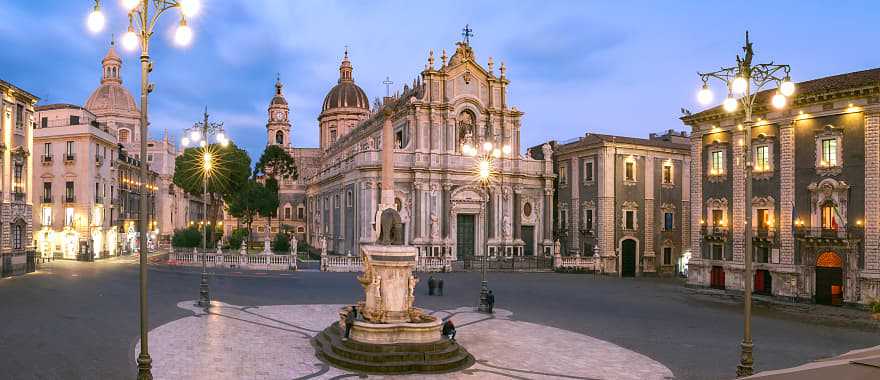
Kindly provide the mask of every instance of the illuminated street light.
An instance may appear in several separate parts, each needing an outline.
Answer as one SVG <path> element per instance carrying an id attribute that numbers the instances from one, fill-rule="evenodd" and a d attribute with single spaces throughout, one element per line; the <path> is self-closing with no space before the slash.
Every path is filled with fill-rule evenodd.
<path id="1" fill-rule="evenodd" d="M 200 7 L 199 0 L 122 0 L 121 4 L 127 13 L 129 24 L 126 32 L 122 35 L 121 42 L 124 49 L 132 51 L 140 47 L 141 78 L 140 131 L 141 140 L 140 149 L 140 157 L 146 157 L 148 129 L 148 102 L 149 94 L 156 86 L 149 81 L 149 74 L 156 67 L 150 58 L 149 45 L 151 37 L 161 15 L 168 10 L 176 8 L 184 15 L 189 16 L 196 14 Z M 146 186 L 139 186 L 139 216 L 138 231 L 140 238 L 139 296 L 140 353 L 137 358 L 138 379 L 152 379 L 152 360 L 149 354 L 148 345 L 147 270 L 148 243 L 147 245 L 148 211 Z M 86 24 L 89 30 L 94 33 L 102 30 L 107 21 L 101 11 L 100 0 L 95 0 L 95 4 L 87 18 Z M 140 183 L 146 183 L 148 176 L 147 165 L 140 165 Z M 192 30 L 181 32 L 179 40 L 189 42 L 192 38 Z"/>
<path id="2" fill-rule="evenodd" d="M 697 95 L 698 100 L 701 104 L 706 105 L 712 102 L 714 96 L 711 90 L 705 82 L 703 86 Z"/>
<path id="3" fill-rule="evenodd" d="M 185 46 L 189 45 L 193 37 L 193 33 L 192 29 L 188 26 L 185 18 L 181 18 L 180 22 L 175 32 L 175 38 L 174 36 L 175 43 L 179 46 Z"/>
<path id="4" fill-rule="evenodd" d="M 741 102 L 744 115 L 742 129 L 745 135 L 741 140 L 745 175 L 743 177 L 745 194 L 744 199 L 746 204 L 733 206 L 745 208 L 745 220 L 742 227 L 737 227 L 735 223 L 731 223 L 735 233 L 739 234 L 738 228 L 743 228 L 744 246 L 744 332 L 741 344 L 740 363 L 737 367 L 737 377 L 751 376 L 753 372 L 753 346 L 751 328 L 751 310 L 754 275 L 752 265 L 753 254 L 752 229 L 752 173 L 754 166 L 751 147 L 752 113 L 758 93 L 768 84 L 775 84 L 779 90 L 771 97 L 771 104 L 779 110 L 787 105 L 787 96 L 791 96 L 795 91 L 795 87 L 790 78 L 790 66 L 770 63 L 764 64 L 752 64 L 753 50 L 747 31 L 743 57 L 737 56 L 737 65 L 706 73 L 698 73 L 703 83 L 703 90 L 708 89 L 708 81 L 712 79 L 719 80 L 735 93 L 743 96 L 737 100 L 729 95 L 722 105 L 723 109 L 729 113 L 736 112 Z M 701 101 L 707 99 L 698 95 Z"/>

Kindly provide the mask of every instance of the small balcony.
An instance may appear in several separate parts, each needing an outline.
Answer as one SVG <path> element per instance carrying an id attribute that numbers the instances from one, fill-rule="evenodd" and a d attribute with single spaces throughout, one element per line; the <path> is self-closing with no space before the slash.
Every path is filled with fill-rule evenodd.
<path id="1" fill-rule="evenodd" d="M 51 165 L 53 162 L 53 156 L 51 155 L 45 155 L 41 156 L 41 163 L 44 165 Z"/>
<path id="2" fill-rule="evenodd" d="M 817 227 L 795 226 L 795 237 L 820 242 L 826 241 L 830 243 L 846 240 L 860 240 L 864 238 L 864 228 L 861 226 L 843 226 Z"/>
<path id="3" fill-rule="evenodd" d="M 753 239 L 758 240 L 769 241 L 774 239 L 776 235 L 776 231 L 775 227 L 763 227 L 759 228 L 756 228 L 752 230 Z"/>
<path id="4" fill-rule="evenodd" d="M 95 198 L 95 203 L 100 204 L 104 203 L 103 202 L 103 197 L 98 195 L 96 195 Z"/>
<path id="5" fill-rule="evenodd" d="M 64 198 L 64 203 L 75 203 L 76 201 L 75 196 L 71 194 L 67 194 Z"/>
<path id="6" fill-rule="evenodd" d="M 26 194 L 20 189 L 14 189 L 12 193 L 13 197 L 14 202 L 24 202 Z"/>
<path id="7" fill-rule="evenodd" d="M 52 195 L 50 195 L 44 194 L 41 198 L 41 202 L 45 204 L 49 204 L 53 203 L 53 199 Z"/>
<path id="8" fill-rule="evenodd" d="M 95 162 L 96 166 L 100 166 L 103 165 L 104 161 L 104 157 L 100 156 L 101 155 L 96 155 L 95 158 Z"/>
<path id="9" fill-rule="evenodd" d="M 701 227 L 701 231 L 704 238 L 708 240 L 715 240 L 722 241 L 727 239 L 729 230 L 727 226 L 709 226 L 703 225 Z"/>
<path id="10" fill-rule="evenodd" d="M 72 154 L 67 153 L 69 154 L 64 154 L 64 159 L 65 163 L 73 163 L 75 160 L 75 156 L 76 155 Z"/>

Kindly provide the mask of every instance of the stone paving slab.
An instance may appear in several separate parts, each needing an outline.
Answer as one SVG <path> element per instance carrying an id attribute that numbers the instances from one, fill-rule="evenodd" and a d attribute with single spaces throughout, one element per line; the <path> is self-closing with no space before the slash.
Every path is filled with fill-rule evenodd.
<path id="1" fill-rule="evenodd" d="M 461 308 L 432 312 L 443 318 L 451 317 L 458 328 L 457 340 L 478 360 L 475 365 L 463 371 L 449 374 L 392 376 L 362 375 L 332 367 L 316 358 L 310 339 L 338 318 L 339 305 L 316 304 L 312 305 L 238 306 L 214 301 L 209 311 L 196 307 L 194 301 L 183 301 L 177 306 L 193 314 L 171 322 L 150 331 L 150 352 L 154 363 L 153 374 L 156 379 L 328 379 L 344 377 L 411 379 L 630 379 L 634 380 L 673 379 L 673 374 L 667 367 L 643 355 L 586 335 L 537 324 L 513 320 L 511 311 L 499 309 L 491 316 L 475 312 L 473 308 Z M 139 349 L 139 343 L 134 352 L 135 357 Z"/>

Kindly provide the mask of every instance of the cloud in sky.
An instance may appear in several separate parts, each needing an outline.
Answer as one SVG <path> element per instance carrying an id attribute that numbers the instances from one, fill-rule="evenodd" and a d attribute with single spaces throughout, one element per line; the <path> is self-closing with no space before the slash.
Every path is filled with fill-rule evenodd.
<path id="1" fill-rule="evenodd" d="M 170 44 L 176 15 L 164 15 L 150 47 L 155 66 L 151 79 L 158 87 L 151 97 L 152 136 L 159 137 L 166 128 L 175 136 L 200 118 L 205 105 L 214 118 L 224 121 L 233 139 L 256 157 L 265 145 L 266 108 L 272 95 L 275 75 L 280 73 L 292 112 L 294 145 L 317 146 L 317 119 L 325 93 L 336 83 L 343 46 L 350 46 L 355 79 L 371 99 L 385 94 L 384 80 L 388 75 L 398 89 L 419 75 L 432 48 L 438 56 L 444 47 L 451 54 L 464 24 L 470 24 L 476 34 L 472 42 L 479 61 L 485 64 L 489 56 L 506 63 L 511 84 L 509 102 L 525 112 L 521 139 L 526 147 L 551 139 L 568 139 L 590 131 L 638 136 L 671 128 L 684 129 L 677 119 L 680 107 L 697 110 L 693 95 L 699 84 L 695 72 L 729 65 L 739 50 L 745 29 L 751 29 L 759 61 L 773 60 L 791 64 L 796 81 L 877 66 L 880 54 L 868 41 L 877 41 L 880 33 L 873 25 L 880 7 L 872 1 L 783 1 L 761 5 L 760 13 L 749 9 L 747 18 L 727 1 L 673 2 L 635 1 L 599 2 L 575 1 L 449 1 L 445 2 L 373 1 L 203 0 L 202 14 L 189 21 L 196 33 L 192 47 L 180 50 Z M 108 20 L 108 31 L 91 37 L 83 25 L 91 1 L 12 1 L 0 8 L 0 29 L 5 45 L 0 54 L 0 76 L 44 98 L 46 102 L 83 104 L 100 79 L 100 60 L 106 51 L 111 32 L 122 33 L 128 21 L 116 1 L 102 1 Z M 125 53 L 123 73 L 124 82 L 134 95 L 139 93 L 139 69 L 135 53 Z"/>

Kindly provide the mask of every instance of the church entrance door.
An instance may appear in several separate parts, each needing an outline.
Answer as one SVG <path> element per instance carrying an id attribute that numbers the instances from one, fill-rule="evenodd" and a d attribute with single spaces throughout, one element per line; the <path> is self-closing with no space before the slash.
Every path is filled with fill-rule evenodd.
<path id="1" fill-rule="evenodd" d="M 523 252 L 524 256 L 534 256 L 534 226 L 521 226 L 521 235 L 524 242 L 524 248 Z"/>
<path id="2" fill-rule="evenodd" d="M 634 277 L 636 270 L 636 242 L 632 239 L 627 239 L 622 241 L 621 246 L 621 276 L 626 277 Z"/>
<path id="3" fill-rule="evenodd" d="M 457 228 L 456 232 L 457 244 L 457 255 L 459 259 L 465 259 L 473 257 L 475 253 L 475 216 L 471 214 L 461 214 L 457 216 Z"/>
<path id="4" fill-rule="evenodd" d="M 842 268 L 842 259 L 834 252 L 829 251 L 821 254 L 817 259 L 815 274 L 816 278 L 815 285 L 815 302 L 818 304 L 835 305 L 841 305 L 843 293 Z"/>

